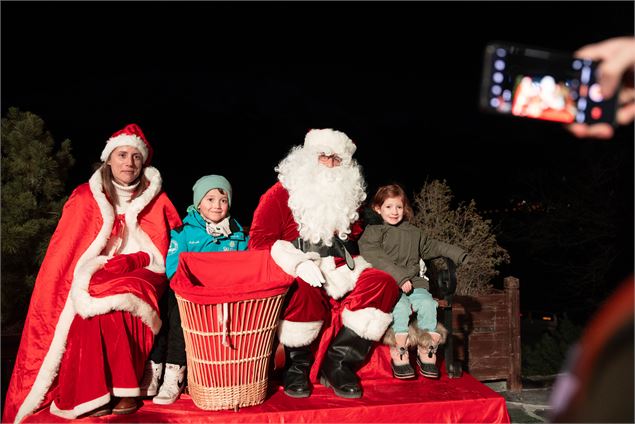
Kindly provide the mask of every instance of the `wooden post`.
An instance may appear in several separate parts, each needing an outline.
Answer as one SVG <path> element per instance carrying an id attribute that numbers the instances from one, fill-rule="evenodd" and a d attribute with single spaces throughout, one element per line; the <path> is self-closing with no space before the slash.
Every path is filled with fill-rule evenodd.
<path id="1" fill-rule="evenodd" d="M 519 280 L 514 277 L 505 277 L 504 282 L 510 329 L 510 335 L 509 376 L 507 380 L 507 387 L 508 391 L 519 393 L 522 389 L 521 372 L 521 354 L 520 331 L 520 315 L 519 292 Z"/>

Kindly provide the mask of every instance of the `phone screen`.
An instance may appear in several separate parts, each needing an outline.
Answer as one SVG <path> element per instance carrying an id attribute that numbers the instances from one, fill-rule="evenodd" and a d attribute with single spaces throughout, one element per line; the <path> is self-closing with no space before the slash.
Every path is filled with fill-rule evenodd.
<path id="1" fill-rule="evenodd" d="M 480 102 L 481 108 L 487 111 L 521 117 L 566 123 L 589 123 L 605 122 L 613 124 L 615 119 L 616 98 L 604 99 L 601 94 L 599 85 L 596 81 L 596 72 L 597 62 L 576 58 L 569 54 L 542 49 L 503 43 L 492 43 L 487 45 L 484 58 L 484 68 Z"/>

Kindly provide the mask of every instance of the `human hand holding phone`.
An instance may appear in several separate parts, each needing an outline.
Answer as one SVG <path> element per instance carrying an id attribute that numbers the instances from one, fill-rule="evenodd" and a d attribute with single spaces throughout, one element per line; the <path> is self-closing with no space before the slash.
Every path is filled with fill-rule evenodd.
<path id="1" fill-rule="evenodd" d="M 617 106 L 616 96 L 608 97 L 603 95 L 596 77 L 596 72 L 599 62 L 588 58 L 577 58 L 571 53 L 507 42 L 491 42 L 485 47 L 483 77 L 481 85 L 480 106 L 483 111 L 490 113 L 570 124 L 576 123 L 587 124 L 604 123 L 609 126 L 614 125 Z"/>
<path id="2" fill-rule="evenodd" d="M 627 125 L 635 120 L 635 89 L 633 85 L 633 75 L 635 63 L 635 37 L 616 37 L 597 43 L 584 46 L 574 53 L 576 57 L 600 61 L 597 71 L 599 83 L 603 97 L 612 97 L 617 89 L 622 85 L 617 96 L 618 104 L 616 114 L 616 124 L 621 125 Z M 610 125 L 603 123 L 590 124 L 576 123 L 568 126 L 568 130 L 577 137 L 585 138 L 611 139 L 614 134 L 614 128 Z"/>

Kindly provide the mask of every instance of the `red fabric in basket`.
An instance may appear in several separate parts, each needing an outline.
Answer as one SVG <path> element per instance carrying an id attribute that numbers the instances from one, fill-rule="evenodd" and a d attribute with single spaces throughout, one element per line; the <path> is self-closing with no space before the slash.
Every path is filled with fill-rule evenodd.
<path id="1" fill-rule="evenodd" d="M 234 302 L 244 300 L 265 298 L 284 293 L 292 283 L 293 278 L 279 267 L 272 259 L 268 250 L 216 252 L 185 252 L 180 254 L 177 270 L 170 283 L 171 288 L 180 296 L 191 302 L 202 304 L 213 304 Z"/>

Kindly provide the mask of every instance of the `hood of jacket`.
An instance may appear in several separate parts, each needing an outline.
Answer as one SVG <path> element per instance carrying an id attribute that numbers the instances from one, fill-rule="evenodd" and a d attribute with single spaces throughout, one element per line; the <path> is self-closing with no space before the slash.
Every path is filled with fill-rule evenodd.
<path id="1" fill-rule="evenodd" d="M 206 222 L 198 210 L 192 205 L 187 208 L 187 216 L 183 220 L 184 225 L 189 225 L 200 228 L 204 231 L 206 230 Z M 235 233 L 242 233 L 243 229 L 241 225 L 233 218 L 232 219 L 230 215 L 229 223 L 230 221 L 230 228 L 232 235 Z"/>

